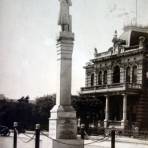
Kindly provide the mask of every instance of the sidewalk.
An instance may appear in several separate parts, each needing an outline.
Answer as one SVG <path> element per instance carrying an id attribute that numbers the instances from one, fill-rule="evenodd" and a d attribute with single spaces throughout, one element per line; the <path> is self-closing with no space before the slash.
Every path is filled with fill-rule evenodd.
<path id="1" fill-rule="evenodd" d="M 144 140 L 141 140 L 133 138 L 121 136 L 119 137 L 120 136 L 116 136 L 116 141 L 115 146 L 118 148 L 148 148 L 148 141 Z M 110 148 L 111 146 L 111 141 L 110 141 L 111 139 L 109 138 L 103 141 L 99 141 L 99 140 L 95 142 L 95 140 L 99 139 L 99 136 L 91 136 L 90 138 L 94 140 L 86 140 L 85 141 L 85 148 Z M 94 141 L 94 143 L 87 145 L 87 143 L 89 143 L 93 142 Z"/>
<path id="2" fill-rule="evenodd" d="M 116 142 L 115 144 L 116 148 L 148 148 L 148 140 L 142 140 L 129 137 L 120 136 L 116 136 Z M 111 141 L 110 137 L 105 137 L 105 138 L 102 136 L 89 136 L 87 140 L 86 138 L 84 141 L 84 148 L 111 148 Z M 30 132 L 25 133 L 27 134 L 26 136 L 23 134 L 19 134 L 18 137 L 18 148 L 20 147 L 25 148 L 34 148 L 34 138 L 32 141 L 24 143 L 23 141 L 28 141 L 28 139 L 34 135 L 32 134 L 34 133 Z M 41 135 L 40 140 L 41 138 L 40 144 L 40 148 L 49 148 L 49 139 L 43 135 Z M 12 133 L 10 137 L 8 137 L 9 139 L 13 137 Z M 6 148 L 10 148 L 9 145 L 8 147 L 4 147 Z M 80 138 L 80 135 L 78 135 L 78 138 Z M 48 133 L 49 132 L 45 133 L 48 134 Z M 12 139 L 11 142 L 12 144 Z M 6 138 L 7 140 L 7 137 Z"/>

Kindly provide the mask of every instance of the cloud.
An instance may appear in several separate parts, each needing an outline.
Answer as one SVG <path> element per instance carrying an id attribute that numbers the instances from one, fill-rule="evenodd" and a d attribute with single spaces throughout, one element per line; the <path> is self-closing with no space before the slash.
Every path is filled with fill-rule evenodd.
<path id="1" fill-rule="evenodd" d="M 120 11 L 117 15 L 118 18 L 125 17 L 133 17 L 134 13 L 135 14 L 133 11 L 129 11 L 129 12 L 123 9 L 123 10 Z"/>
<path id="2" fill-rule="evenodd" d="M 127 12 L 122 12 L 124 13 L 120 13 L 116 16 L 119 17 L 120 17 L 120 18 L 124 16 L 129 16 L 129 13 Z"/>
<path id="3" fill-rule="evenodd" d="M 112 13 L 116 11 L 117 9 L 117 4 L 113 4 L 109 9 L 109 12 Z"/>

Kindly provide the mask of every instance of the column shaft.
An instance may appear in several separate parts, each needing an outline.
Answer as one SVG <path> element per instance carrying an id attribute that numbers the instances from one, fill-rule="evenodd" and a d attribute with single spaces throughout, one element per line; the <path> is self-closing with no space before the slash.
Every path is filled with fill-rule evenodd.
<path id="1" fill-rule="evenodd" d="M 109 118 L 109 98 L 110 97 L 106 96 L 106 100 L 105 113 L 105 120 L 108 120 Z"/>
<path id="2" fill-rule="evenodd" d="M 126 121 L 127 119 L 127 96 L 128 95 L 124 94 L 123 99 L 123 121 Z"/>
<path id="3" fill-rule="evenodd" d="M 109 113 L 109 97 L 110 96 L 106 95 L 106 103 L 105 110 L 105 114 L 104 127 L 107 128 L 108 127 Z"/>

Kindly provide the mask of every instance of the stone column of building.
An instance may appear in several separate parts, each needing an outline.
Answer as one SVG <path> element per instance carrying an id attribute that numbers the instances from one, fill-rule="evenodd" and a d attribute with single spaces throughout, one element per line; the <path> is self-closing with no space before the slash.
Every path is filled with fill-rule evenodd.
<path id="1" fill-rule="evenodd" d="M 122 83 L 127 82 L 123 79 L 125 79 L 125 72 L 123 67 L 120 67 L 120 83 Z"/>
<path id="2" fill-rule="evenodd" d="M 109 96 L 107 95 L 105 96 L 106 98 L 105 110 L 105 114 L 104 127 L 107 128 L 108 127 L 109 113 Z"/>
<path id="3" fill-rule="evenodd" d="M 122 129 L 123 127 L 124 129 L 127 123 L 127 94 L 123 94 L 123 118 L 121 122 Z"/>
<path id="4" fill-rule="evenodd" d="M 133 67 L 131 65 L 130 70 L 130 84 L 132 84 L 133 78 L 132 71 L 133 73 Z"/>
<path id="5" fill-rule="evenodd" d="M 109 84 L 110 85 L 112 81 L 112 71 L 110 67 L 109 68 L 107 72 L 107 84 Z"/>
<path id="6" fill-rule="evenodd" d="M 98 77 L 96 68 L 95 67 L 94 74 L 94 86 L 96 86 L 98 82 Z"/>
<path id="7" fill-rule="evenodd" d="M 101 80 L 102 78 L 102 83 L 101 83 L 103 86 L 104 82 L 104 71 L 102 71 L 102 76 Z"/>
<path id="8" fill-rule="evenodd" d="M 50 147 L 53 148 L 83 148 L 83 140 L 78 140 L 77 137 L 77 125 L 76 112 L 72 106 L 71 103 L 71 82 L 72 62 L 73 43 L 74 39 L 74 33 L 72 33 L 71 22 L 71 16 L 69 13 L 69 6 L 71 6 L 71 1 L 65 1 L 67 0 L 63 1 L 59 1 L 60 3 L 60 11 L 59 20 L 58 24 L 61 26 L 61 30 L 57 39 L 57 87 L 56 100 L 56 104 L 50 112 L 51 114 L 49 121 L 49 135 L 52 140 L 50 142 Z"/>

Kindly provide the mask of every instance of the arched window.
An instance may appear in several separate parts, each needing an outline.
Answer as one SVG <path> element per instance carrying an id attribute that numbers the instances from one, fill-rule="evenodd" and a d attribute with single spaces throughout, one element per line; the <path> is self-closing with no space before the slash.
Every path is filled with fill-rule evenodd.
<path id="1" fill-rule="evenodd" d="M 98 84 L 101 85 L 102 83 L 102 71 L 100 71 L 98 75 Z"/>
<path id="2" fill-rule="evenodd" d="M 91 86 L 94 86 L 94 73 L 92 73 L 91 76 Z"/>
<path id="3" fill-rule="evenodd" d="M 104 84 L 107 84 L 107 71 L 106 70 L 104 71 L 103 80 Z"/>
<path id="4" fill-rule="evenodd" d="M 127 67 L 126 72 L 126 82 L 130 83 L 130 67 Z"/>
<path id="5" fill-rule="evenodd" d="M 137 66 L 135 66 L 133 67 L 132 76 L 132 81 L 133 83 L 137 83 Z"/>
<path id="6" fill-rule="evenodd" d="M 120 70 L 119 66 L 115 66 L 113 70 L 113 83 L 120 83 Z"/>

